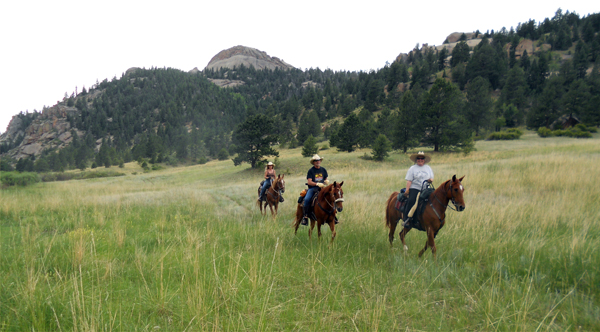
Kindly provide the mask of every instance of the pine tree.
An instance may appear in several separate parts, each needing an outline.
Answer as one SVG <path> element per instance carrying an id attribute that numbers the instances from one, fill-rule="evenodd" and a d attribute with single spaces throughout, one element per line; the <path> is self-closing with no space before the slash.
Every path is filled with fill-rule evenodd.
<path id="1" fill-rule="evenodd" d="M 387 137 L 383 134 L 380 134 L 372 145 L 372 151 L 373 159 L 377 161 L 382 161 L 389 156 L 389 152 L 391 151 L 391 143 Z"/>
<path id="2" fill-rule="evenodd" d="M 363 128 L 360 121 L 357 116 L 353 113 L 351 113 L 340 127 L 336 136 L 336 146 L 338 149 L 338 151 L 342 151 L 351 152 L 355 150 L 358 143 L 359 136 Z"/>
<path id="3" fill-rule="evenodd" d="M 492 110 L 493 101 L 491 97 L 491 87 L 488 81 L 481 77 L 477 77 L 467 85 L 467 117 L 471 123 L 471 127 L 475 132 L 477 137 L 479 134 L 479 130 L 482 128 L 488 128 L 492 126 L 493 115 Z"/>
<path id="4" fill-rule="evenodd" d="M 302 150 L 302 156 L 305 157 L 310 157 L 312 156 L 318 152 L 318 148 L 316 139 L 311 135 L 309 135 L 307 139 L 305 141 Z"/>
<path id="5" fill-rule="evenodd" d="M 465 120 L 463 108 L 464 104 L 462 95 L 457 87 L 443 79 L 439 78 L 435 82 L 433 86 L 429 92 L 425 93 L 421 109 L 421 117 L 425 130 L 429 134 L 422 138 L 422 142 L 426 144 L 434 147 L 434 151 L 458 149 L 468 149 L 472 146 L 471 133 L 468 122 Z"/>
<path id="6" fill-rule="evenodd" d="M 237 126 L 233 133 L 233 141 L 236 146 L 236 151 L 238 155 L 233 159 L 234 165 L 237 166 L 244 162 L 249 163 L 254 169 L 265 156 L 279 156 L 279 153 L 270 146 L 277 143 L 278 139 L 276 135 L 272 134 L 274 130 L 273 120 L 265 115 L 259 114 L 247 118 L 246 120 Z"/>

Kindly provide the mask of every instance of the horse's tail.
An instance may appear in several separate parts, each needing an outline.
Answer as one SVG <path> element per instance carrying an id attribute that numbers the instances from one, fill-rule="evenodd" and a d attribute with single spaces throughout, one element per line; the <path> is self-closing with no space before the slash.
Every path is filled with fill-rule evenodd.
<path id="1" fill-rule="evenodd" d="M 393 192 L 388 199 L 386 203 L 386 227 L 389 228 L 391 227 L 391 223 L 390 208 L 394 208 L 392 207 L 394 206 L 390 207 L 390 204 L 395 197 L 400 193 L 398 192 Z"/>

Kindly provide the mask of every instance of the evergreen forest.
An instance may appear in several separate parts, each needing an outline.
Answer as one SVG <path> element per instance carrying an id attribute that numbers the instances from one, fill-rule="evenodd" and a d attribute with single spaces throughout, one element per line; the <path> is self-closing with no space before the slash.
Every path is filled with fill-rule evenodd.
<path id="1" fill-rule="evenodd" d="M 244 66 L 191 73 L 169 68 L 138 69 L 111 80 L 106 79 L 85 90 L 64 99 L 63 103 L 77 108 L 77 114 L 68 118 L 72 128 L 84 133 L 80 138 L 74 130 L 74 139 L 68 147 L 58 150 L 46 150 L 38 157 L 25 160 L 2 161 L 3 171 L 13 166 L 20 171 L 58 171 L 115 166 L 135 160 L 151 163 L 186 164 L 204 163 L 212 159 L 232 159 L 246 143 L 236 133 L 249 120 L 256 121 L 258 114 L 267 117 L 270 144 L 277 144 L 279 149 L 302 146 L 308 138 L 327 141 L 331 147 L 350 152 L 358 148 L 372 148 L 382 155 L 380 144 L 403 151 L 422 146 L 430 147 L 435 151 L 469 151 L 473 146 L 473 140 L 486 138 L 491 133 L 509 128 L 525 127 L 531 129 L 561 129 L 560 117 L 575 117 L 586 129 L 600 125 L 600 13 L 581 17 L 576 13 L 558 9 L 553 17 L 539 22 L 530 19 L 514 28 L 474 33 L 482 42 L 469 48 L 465 34 L 452 51 L 419 45 L 407 55 L 377 70 L 355 72 L 312 69 L 262 70 Z M 517 46 L 524 40 L 531 40 L 539 51 L 517 55 Z M 229 88 L 220 88 L 208 79 L 241 80 L 244 84 Z M 30 124 L 40 113 L 19 114 L 23 128 Z M 5 153 L 21 143 L 18 137 L 0 146 L 0 153 Z M 96 149 L 98 139 L 102 141 L 101 147 Z"/>

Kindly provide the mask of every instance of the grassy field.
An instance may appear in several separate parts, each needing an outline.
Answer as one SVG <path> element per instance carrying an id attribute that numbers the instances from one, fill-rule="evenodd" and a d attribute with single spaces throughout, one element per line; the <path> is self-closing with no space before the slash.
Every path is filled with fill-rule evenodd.
<path id="1" fill-rule="evenodd" d="M 438 260 L 433 262 L 430 250 L 420 260 L 416 255 L 425 243 L 425 233 L 414 231 L 407 235 L 408 253 L 403 252 L 398 238 L 390 249 L 384 219 L 384 204 L 390 193 L 405 186 L 404 176 L 411 163 L 405 154 L 395 153 L 382 164 L 358 158 L 368 150 L 347 154 L 331 149 L 319 152 L 332 180 L 344 181 L 345 202 L 334 244 L 329 246 L 330 230 L 323 228 L 324 238 L 309 240 L 304 226 L 295 237 L 291 226 L 298 192 L 303 188 L 309 163 L 298 150 L 281 150 L 279 173 L 286 173 L 286 199 L 276 220 L 261 216 L 254 202 L 262 171 L 233 166 L 231 160 L 143 173 L 136 164 L 127 165 L 124 177 L 46 183 L 0 190 L 0 331 L 359 331 L 451 331 L 600 331 L 600 166 L 600 139 L 540 138 L 528 131 L 518 142 L 482 141 L 471 154 L 434 154 L 432 163 L 436 186 L 454 175 L 464 176 L 466 211 L 448 211 L 446 225 L 437 236 Z"/>

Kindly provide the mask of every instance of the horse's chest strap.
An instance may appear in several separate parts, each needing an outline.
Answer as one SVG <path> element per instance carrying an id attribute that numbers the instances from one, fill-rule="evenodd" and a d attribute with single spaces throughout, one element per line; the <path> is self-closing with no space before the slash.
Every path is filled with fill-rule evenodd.
<path id="1" fill-rule="evenodd" d="M 443 225 L 445 221 L 445 219 L 446 218 L 442 219 L 437 211 L 433 205 L 431 201 L 430 200 L 429 204 L 434 212 L 438 218 L 441 224 Z"/>

